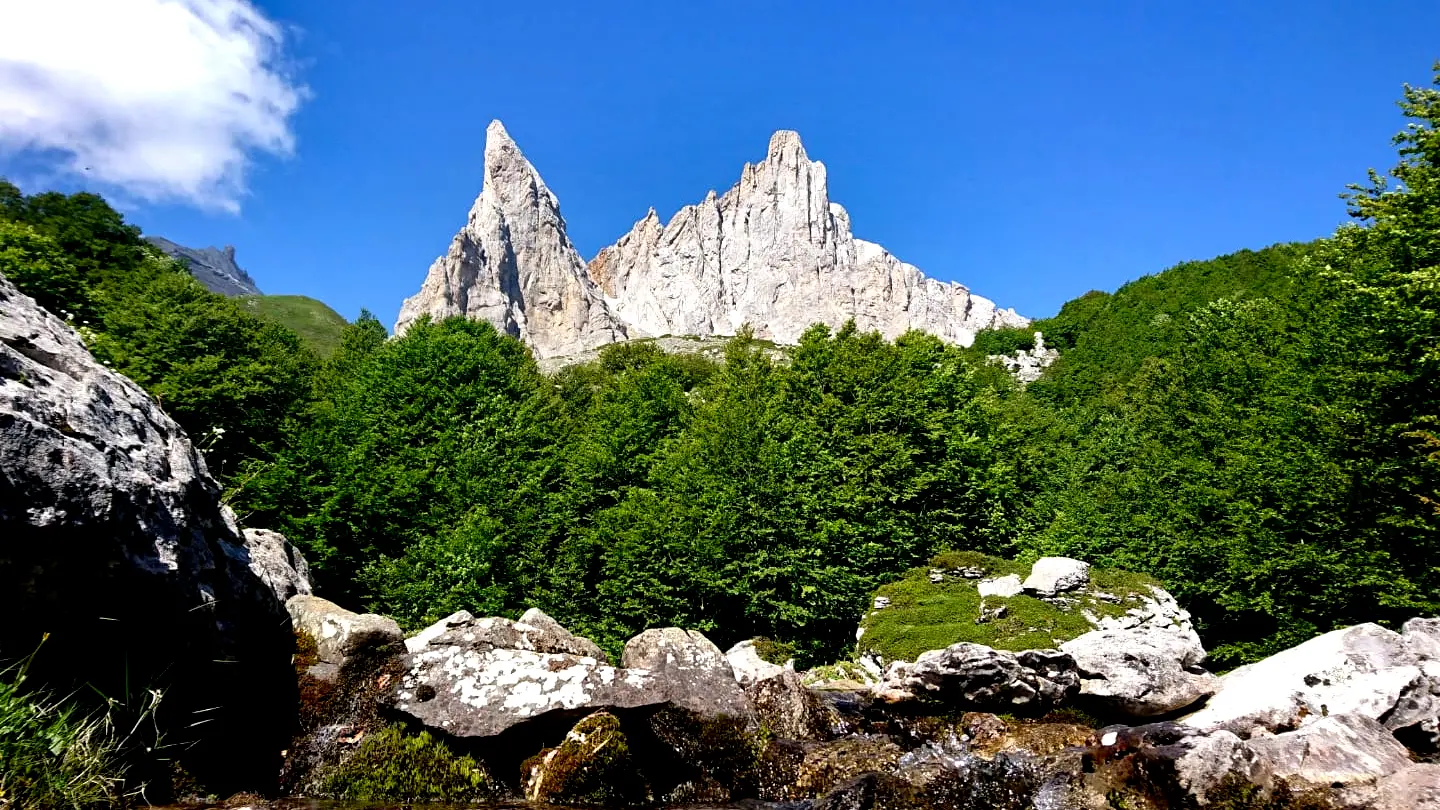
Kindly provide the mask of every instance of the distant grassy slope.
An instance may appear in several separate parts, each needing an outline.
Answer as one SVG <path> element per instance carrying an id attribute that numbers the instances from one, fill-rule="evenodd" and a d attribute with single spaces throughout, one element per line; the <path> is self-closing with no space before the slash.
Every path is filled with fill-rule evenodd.
<path id="1" fill-rule="evenodd" d="M 341 333 L 347 324 L 346 320 L 323 302 L 305 296 L 291 295 L 264 295 L 247 297 L 240 299 L 245 307 L 259 316 L 289 328 L 298 334 L 320 357 L 327 357 L 338 345 Z"/>

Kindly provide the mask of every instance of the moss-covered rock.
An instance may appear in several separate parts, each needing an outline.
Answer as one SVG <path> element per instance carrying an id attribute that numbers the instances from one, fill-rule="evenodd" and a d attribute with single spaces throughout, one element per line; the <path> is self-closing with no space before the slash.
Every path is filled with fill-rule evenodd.
<path id="1" fill-rule="evenodd" d="M 522 778 L 524 782 L 526 798 L 532 801 L 565 805 L 619 806 L 640 804 L 648 801 L 648 788 L 638 768 L 627 737 L 618 718 L 607 712 L 597 712 L 583 719 L 574 726 L 558 747 L 544 751 L 522 763 Z"/>
<path id="2" fill-rule="evenodd" d="M 319 793 L 325 797 L 355 801 L 470 801 L 492 798 L 499 792 L 497 784 L 481 763 L 469 756 L 458 754 L 426 731 L 408 735 L 399 725 L 389 725 L 363 739 L 354 752 L 337 765 L 325 768 L 318 775 Z"/>
<path id="3" fill-rule="evenodd" d="M 388 724 L 379 711 L 391 684 L 403 671 L 403 647 L 398 649 L 390 645 L 352 652 L 340 666 L 321 660 L 319 646 L 309 633 L 297 629 L 292 659 L 297 686 L 297 728 L 285 755 L 281 770 L 281 791 L 288 795 L 314 795 L 323 792 L 321 782 L 325 773 L 340 765 L 353 755 L 366 739 L 380 733 Z"/>
<path id="4" fill-rule="evenodd" d="M 1011 596 L 981 595 L 981 584 L 1011 576 L 1024 581 L 1031 568 L 1027 565 L 974 552 L 951 552 L 936 556 L 928 567 L 915 569 L 900 580 L 881 587 L 874 596 L 873 606 L 862 619 L 858 651 L 861 657 L 883 664 L 897 660 L 912 661 L 922 653 L 965 641 L 1007 651 L 1052 648 L 1109 623 L 1127 621 L 1140 614 L 1165 613 L 1154 608 L 1158 601 L 1173 604 L 1154 579 L 1125 571 L 1091 568 L 1089 585 L 1052 599 L 1021 592 Z"/>

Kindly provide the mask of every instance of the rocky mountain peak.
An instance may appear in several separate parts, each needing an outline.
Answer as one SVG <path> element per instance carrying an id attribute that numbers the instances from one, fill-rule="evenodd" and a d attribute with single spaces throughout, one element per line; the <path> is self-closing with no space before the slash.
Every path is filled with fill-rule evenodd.
<path id="1" fill-rule="evenodd" d="M 245 296 L 262 294 L 253 278 L 236 263 L 236 252 L 234 246 L 227 245 L 222 248 L 209 247 L 201 249 L 186 247 L 160 236 L 145 236 L 146 240 L 166 254 L 183 262 L 191 274 L 211 291 L 229 296 Z"/>
<path id="2" fill-rule="evenodd" d="M 557 199 L 497 119 L 487 127 L 482 187 L 464 226 L 452 240 L 448 253 L 434 262 L 420 291 L 403 303 L 394 333 L 401 334 L 423 314 L 438 319 L 458 315 L 490 322 L 496 328 L 528 343 L 539 357 L 573 354 L 627 337 L 626 329 L 611 317 L 567 234 Z"/>
<path id="3" fill-rule="evenodd" d="M 484 182 L 467 224 L 455 238 L 448 254 L 434 263 L 420 293 L 406 301 L 395 331 L 401 332 L 419 315 L 479 317 L 528 342 L 540 357 L 567 356 L 627 337 L 671 335 L 731 335 L 749 323 L 759 336 L 790 344 L 816 321 L 836 327 L 853 318 L 861 329 L 876 330 L 891 338 L 916 328 L 968 346 L 979 329 L 1029 323 L 1012 310 L 1001 310 L 961 285 L 932 280 L 876 244 L 854 238 L 846 210 L 829 199 L 825 164 L 810 160 L 797 132 L 782 129 L 771 136 L 764 161 L 744 164 L 738 183 L 723 194 L 710 193 L 663 223 L 653 208 L 614 244 L 601 250 L 588 264 L 580 261 L 567 237 L 557 200 L 498 120 L 487 129 Z"/>
<path id="4" fill-rule="evenodd" d="M 809 161 L 798 132 L 790 130 L 778 130 L 771 136 L 767 152 L 766 162 L 784 165 L 801 165 Z"/>

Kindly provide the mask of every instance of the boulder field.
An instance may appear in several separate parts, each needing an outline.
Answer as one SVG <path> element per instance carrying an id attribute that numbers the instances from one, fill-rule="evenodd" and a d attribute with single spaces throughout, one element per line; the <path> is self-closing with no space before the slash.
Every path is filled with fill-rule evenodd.
<path id="1" fill-rule="evenodd" d="M 1189 632 L 1146 626 L 1092 631 L 1057 649 L 1007 652 L 964 641 L 890 666 L 870 685 L 843 680 L 805 684 L 793 669 L 759 660 L 750 641 L 723 653 L 701 633 L 674 628 L 648 630 L 627 643 L 617 667 L 599 648 L 533 608 L 517 620 L 454 615 L 407 639 L 380 617 L 358 616 L 314 597 L 299 594 L 288 605 L 306 649 L 348 651 L 307 665 L 300 677 L 347 696 L 329 716 L 313 716 L 292 751 L 320 751 L 305 768 L 292 768 L 288 787 L 298 794 L 336 783 L 324 774 L 363 752 L 365 739 L 393 723 L 446 740 L 453 750 L 484 763 L 487 794 L 565 805 L 630 805 L 736 802 L 804 802 L 813 807 L 1054 808 L 1290 807 L 1385 808 L 1438 806 L 1440 769 L 1423 761 L 1436 754 L 1436 620 L 1414 620 L 1400 634 L 1372 625 L 1345 628 L 1220 678 L 1199 669 L 1205 653 Z"/>

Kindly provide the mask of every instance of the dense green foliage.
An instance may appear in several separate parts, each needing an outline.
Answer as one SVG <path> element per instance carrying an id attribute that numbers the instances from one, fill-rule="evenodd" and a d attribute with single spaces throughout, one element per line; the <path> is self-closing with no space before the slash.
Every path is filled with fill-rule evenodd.
<path id="1" fill-rule="evenodd" d="M 343 317 L 321 301 L 301 295 L 262 295 L 243 298 L 242 305 L 250 312 L 266 320 L 289 329 L 298 335 L 306 346 L 322 358 L 329 357 L 338 345 L 342 334 L 347 323 Z"/>
<path id="2" fill-rule="evenodd" d="M 0 272 L 21 290 L 81 330 L 95 356 L 144 386 L 205 450 L 211 471 L 228 480 L 245 460 L 266 457 L 285 420 L 309 401 L 315 358 L 293 331 L 251 314 L 238 302 L 208 291 L 180 265 L 144 242 L 138 231 L 96 195 L 45 193 L 27 196 L 0 179 Z"/>
<path id="3" fill-rule="evenodd" d="M 1222 666 L 1240 663 L 1343 623 L 1399 620 L 1440 610 L 1440 571 L 1434 564 L 1440 520 L 1440 299 L 1440 90 L 1407 87 L 1402 107 L 1413 123 L 1397 139 L 1401 162 L 1345 195 L 1357 221 L 1326 239 L 1184 263 L 1108 293 L 1088 292 L 1036 326 L 1063 355 L 1039 381 L 1022 388 L 985 356 L 1031 347 L 1034 329 L 985 333 L 967 350 L 915 333 L 890 342 L 852 328 L 815 328 L 781 354 L 744 333 L 728 343 L 723 359 L 663 352 L 645 341 L 606 348 L 595 361 L 544 375 L 524 347 L 481 322 L 420 322 L 396 340 L 369 314 L 344 327 L 321 360 L 292 332 L 204 290 L 140 243 L 136 232 L 92 195 L 32 195 L 0 185 L 0 271 L 88 326 L 95 353 L 144 384 L 205 445 L 245 521 L 281 530 L 305 548 L 327 596 L 419 626 L 459 609 L 513 615 L 533 604 L 612 649 L 651 625 L 701 628 L 723 645 L 758 636 L 794 646 L 801 665 L 846 655 L 873 592 L 942 552 L 984 552 L 1023 560 L 1058 553 L 1157 577 L 1179 597 Z"/>

